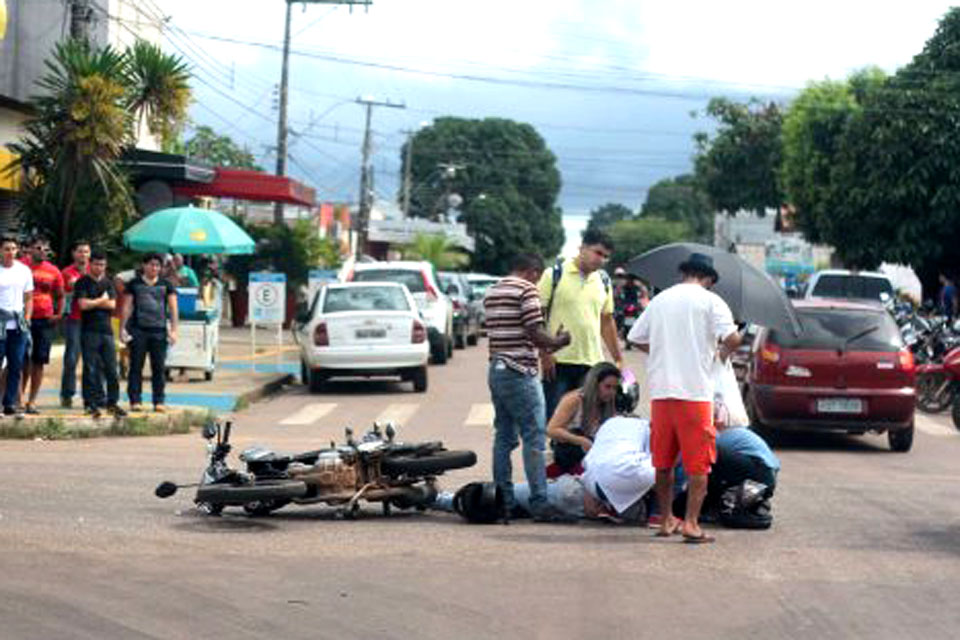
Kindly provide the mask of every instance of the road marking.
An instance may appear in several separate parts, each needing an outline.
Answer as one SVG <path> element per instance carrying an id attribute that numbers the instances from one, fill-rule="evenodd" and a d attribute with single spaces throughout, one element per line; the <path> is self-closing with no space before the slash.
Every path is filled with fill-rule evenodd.
<path id="1" fill-rule="evenodd" d="M 494 408 L 492 403 L 472 404 L 469 414 L 464 423 L 465 426 L 492 426 L 494 421 Z"/>
<path id="2" fill-rule="evenodd" d="M 337 403 L 312 403 L 303 407 L 298 411 L 290 416 L 280 421 L 280 425 L 308 425 L 313 423 L 327 415 L 337 407 Z"/>
<path id="3" fill-rule="evenodd" d="M 927 416 L 917 412 L 915 415 L 915 428 L 924 433 L 930 435 L 942 437 L 948 437 L 957 435 L 957 430 L 945 424 L 942 424 L 931 416 Z"/>
<path id="4" fill-rule="evenodd" d="M 416 413 L 419 408 L 419 403 L 406 403 L 404 404 L 390 404 L 378 415 L 375 421 L 383 423 L 386 422 L 393 422 L 402 426 Z"/>

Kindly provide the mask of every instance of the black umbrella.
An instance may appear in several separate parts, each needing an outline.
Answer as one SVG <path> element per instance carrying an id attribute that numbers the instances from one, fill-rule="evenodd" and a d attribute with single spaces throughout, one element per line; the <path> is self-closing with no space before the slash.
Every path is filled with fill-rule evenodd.
<path id="1" fill-rule="evenodd" d="M 727 303 L 736 319 L 772 328 L 790 331 L 796 335 L 800 333 L 801 329 L 794 307 L 782 289 L 769 275 L 753 266 L 737 255 L 711 246 L 694 243 L 675 243 L 656 248 L 632 259 L 626 266 L 627 271 L 638 276 L 658 288 L 664 289 L 680 282 L 679 265 L 687 260 L 692 253 L 700 253 L 711 257 L 720 279 L 712 289 Z"/>

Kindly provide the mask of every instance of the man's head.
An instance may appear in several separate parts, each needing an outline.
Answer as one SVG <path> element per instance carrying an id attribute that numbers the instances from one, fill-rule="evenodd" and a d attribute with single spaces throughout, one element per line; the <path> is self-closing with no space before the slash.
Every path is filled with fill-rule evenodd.
<path id="1" fill-rule="evenodd" d="M 50 247 L 49 242 L 47 239 L 41 236 L 34 236 L 28 243 L 29 254 L 33 262 L 38 264 L 46 260 L 49 254 Z"/>
<path id="2" fill-rule="evenodd" d="M 692 253 L 688 259 L 679 265 L 679 269 L 683 277 L 683 282 L 694 282 L 709 289 L 719 280 L 719 275 L 714 267 L 712 257 L 699 253 Z"/>
<path id="3" fill-rule="evenodd" d="M 163 264 L 163 258 L 158 254 L 152 253 L 144 256 L 141 263 L 143 275 L 147 278 L 151 280 L 158 277 Z"/>
<path id="4" fill-rule="evenodd" d="M 107 257 L 105 252 L 99 249 L 91 251 L 89 267 L 91 276 L 96 279 L 100 278 L 105 274 L 107 266 Z"/>
<path id="5" fill-rule="evenodd" d="M 580 269 L 586 273 L 592 272 L 602 268 L 609 258 L 614 247 L 612 239 L 605 233 L 601 231 L 593 229 L 589 229 L 583 233 L 579 256 L 579 263 Z"/>
<path id="6" fill-rule="evenodd" d="M 538 282 L 543 271 L 544 265 L 542 258 L 534 254 L 520 254 L 515 257 L 511 266 L 511 273 L 516 276 L 529 282 L 534 283 Z"/>
<path id="7" fill-rule="evenodd" d="M 179 270 L 184 264 L 184 260 L 182 254 L 173 254 L 173 264 L 175 268 Z"/>
<path id="8" fill-rule="evenodd" d="M 19 244 L 16 238 L 11 236 L 5 236 L 0 239 L 0 256 L 3 266 L 10 267 L 15 259 L 17 255 Z"/>
<path id="9" fill-rule="evenodd" d="M 71 248 L 71 255 L 75 266 L 82 268 L 86 267 L 90 260 L 91 248 L 90 244 L 85 240 L 79 240 L 74 242 Z"/>

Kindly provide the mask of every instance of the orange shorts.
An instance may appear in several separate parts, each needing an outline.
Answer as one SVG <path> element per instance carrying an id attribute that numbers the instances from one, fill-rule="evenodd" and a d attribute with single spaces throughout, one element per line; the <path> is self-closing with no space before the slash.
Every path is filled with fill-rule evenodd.
<path id="1" fill-rule="evenodd" d="M 651 445 L 653 466 L 657 469 L 670 469 L 676 465 L 678 453 L 681 454 L 684 470 L 689 475 L 707 475 L 716 459 L 716 432 L 713 421 L 713 407 L 710 401 L 690 401 L 674 399 L 657 399 L 652 401 L 651 414 Z"/>

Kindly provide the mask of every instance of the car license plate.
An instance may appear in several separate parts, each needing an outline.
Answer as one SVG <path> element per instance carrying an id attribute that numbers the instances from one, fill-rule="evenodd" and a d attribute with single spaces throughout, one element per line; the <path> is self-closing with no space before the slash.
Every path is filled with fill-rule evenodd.
<path id="1" fill-rule="evenodd" d="M 361 339 L 365 339 L 382 338 L 386 337 L 386 329 L 357 329 L 355 333 L 356 338 Z"/>
<path id="2" fill-rule="evenodd" d="M 819 413 L 833 413 L 858 414 L 863 412 L 863 403 L 861 399 L 853 398 L 825 398 L 817 400 L 817 409 Z"/>

